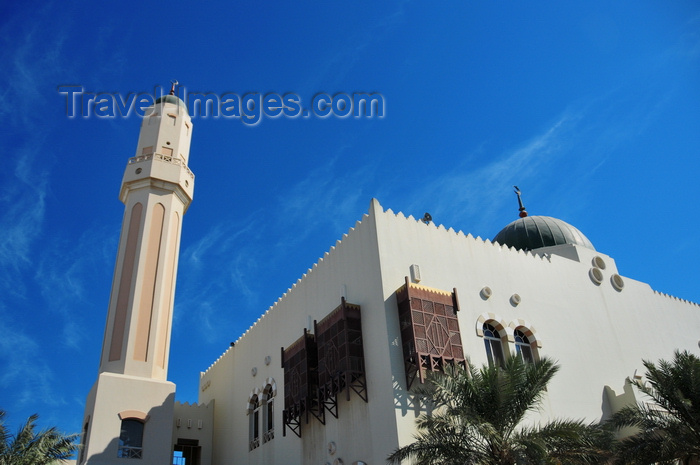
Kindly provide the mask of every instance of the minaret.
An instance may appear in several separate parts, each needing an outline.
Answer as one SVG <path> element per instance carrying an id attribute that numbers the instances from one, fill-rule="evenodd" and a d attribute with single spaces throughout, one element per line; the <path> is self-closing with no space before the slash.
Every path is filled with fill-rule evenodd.
<path id="1" fill-rule="evenodd" d="M 169 348 L 182 219 L 193 197 L 194 176 L 187 166 L 192 129 L 192 123 L 185 104 L 174 94 L 174 85 L 169 95 L 161 96 L 146 112 L 142 122 L 136 153 L 128 161 L 121 185 L 120 198 L 125 207 L 108 311 L 98 378 L 87 398 L 83 434 L 83 449 L 77 463 L 102 464 L 124 464 L 124 458 L 142 458 L 144 464 L 171 464 L 172 432 L 175 385 L 167 380 Z"/>

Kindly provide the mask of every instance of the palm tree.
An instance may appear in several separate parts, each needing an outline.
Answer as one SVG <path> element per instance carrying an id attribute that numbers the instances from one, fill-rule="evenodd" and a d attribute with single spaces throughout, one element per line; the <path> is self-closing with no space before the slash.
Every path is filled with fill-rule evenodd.
<path id="1" fill-rule="evenodd" d="M 35 433 L 35 423 L 38 418 L 36 414 L 32 415 L 20 429 L 14 437 L 8 431 L 4 423 L 5 411 L 0 410 L 0 465 L 50 465 L 57 464 L 63 460 L 70 459 L 79 446 L 75 443 L 79 435 L 63 435 L 55 427 Z"/>
<path id="2" fill-rule="evenodd" d="M 432 413 L 421 415 L 417 421 L 417 432 L 414 443 L 397 449 L 387 460 L 395 465 L 407 460 L 416 465 L 464 465 L 563 464 L 602 463 L 607 455 L 605 450 L 611 443 L 611 436 L 605 429 L 578 421 L 564 420 L 553 421 L 543 426 L 532 425 L 522 426 L 523 420 L 528 413 L 537 409 L 544 395 L 547 385 L 559 368 L 552 360 L 545 358 L 535 363 L 528 363 L 514 355 L 502 366 L 485 366 L 481 368 L 446 367 L 444 375 L 437 374 L 431 377 L 429 386 L 419 389 L 419 393 L 433 409 Z"/>
<path id="3" fill-rule="evenodd" d="M 682 352 L 676 351 L 671 362 L 660 360 L 657 365 L 649 361 L 644 361 L 648 384 L 637 383 L 637 387 L 652 399 L 653 403 L 642 403 L 624 408 L 613 416 L 611 422 L 616 428 L 633 427 L 638 428 L 639 433 L 620 441 L 618 455 L 619 463 L 649 464 L 654 463 L 679 463 L 687 464 L 700 460 L 700 358 L 686 351 Z"/>

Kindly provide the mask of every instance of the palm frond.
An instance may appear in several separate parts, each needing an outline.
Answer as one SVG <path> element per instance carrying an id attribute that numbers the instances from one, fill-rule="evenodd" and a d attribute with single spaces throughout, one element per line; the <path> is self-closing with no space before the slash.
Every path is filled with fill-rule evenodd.
<path id="1" fill-rule="evenodd" d="M 424 402 L 434 408 L 430 413 L 420 415 L 416 422 L 417 430 L 413 443 L 397 449 L 387 460 L 395 465 L 405 461 L 418 465 L 452 465 L 471 464 L 478 465 L 547 464 L 580 464 L 599 463 L 592 460 L 602 456 L 597 446 L 603 436 L 599 431 L 589 432 L 581 422 L 553 422 L 541 428 L 535 427 L 518 428 L 528 412 L 538 408 L 549 382 L 559 369 L 556 363 L 546 357 L 534 364 L 524 362 L 520 357 L 512 356 L 503 367 L 497 366 L 469 367 L 447 366 L 444 374 L 434 374 L 429 377 L 429 386 L 417 389 Z M 579 447 L 579 452 L 569 451 L 568 447 Z M 552 453 L 559 454 L 559 458 L 553 458 Z"/>
<path id="2" fill-rule="evenodd" d="M 620 441 L 617 452 L 618 463 L 672 463 L 700 457 L 700 359 L 691 353 L 675 351 L 673 361 L 661 360 L 655 364 L 649 361 L 645 361 L 647 384 L 639 384 L 638 388 L 652 399 L 653 403 L 642 403 L 624 408 L 613 415 L 609 423 L 617 428 L 632 427 L 637 428 L 637 433 Z"/>
<path id="3" fill-rule="evenodd" d="M 78 447 L 77 445 L 78 435 L 64 435 L 55 428 L 50 428 L 36 433 L 36 423 L 39 415 L 33 415 L 21 426 L 16 435 L 10 435 L 3 423 L 5 412 L 0 409 L 0 464 L 5 465 L 54 465 L 63 460 L 70 459 Z"/>

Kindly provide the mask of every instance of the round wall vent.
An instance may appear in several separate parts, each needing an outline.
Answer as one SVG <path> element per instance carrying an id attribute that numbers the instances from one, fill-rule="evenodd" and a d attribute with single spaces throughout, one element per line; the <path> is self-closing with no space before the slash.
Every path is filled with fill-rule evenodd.
<path id="1" fill-rule="evenodd" d="M 594 284 L 599 285 L 602 283 L 603 279 L 603 274 L 600 268 L 596 267 L 594 267 L 589 270 L 589 275 Z"/>
<path id="2" fill-rule="evenodd" d="M 624 281 L 622 277 L 618 274 L 613 274 L 610 279 L 612 285 L 617 291 L 621 291 L 624 287 Z"/>
<path id="3" fill-rule="evenodd" d="M 521 302 L 521 298 L 518 293 L 511 295 L 510 301 L 511 305 L 516 306 L 520 304 Z"/>
<path id="4" fill-rule="evenodd" d="M 490 287 L 486 286 L 485 287 L 481 289 L 480 294 L 482 298 L 482 299 L 486 300 L 490 298 L 492 295 L 492 291 Z"/>
<path id="5" fill-rule="evenodd" d="M 599 256 L 595 256 L 592 260 L 592 262 L 593 266 L 602 269 L 600 270 L 604 270 L 606 269 L 606 265 L 604 260 Z"/>

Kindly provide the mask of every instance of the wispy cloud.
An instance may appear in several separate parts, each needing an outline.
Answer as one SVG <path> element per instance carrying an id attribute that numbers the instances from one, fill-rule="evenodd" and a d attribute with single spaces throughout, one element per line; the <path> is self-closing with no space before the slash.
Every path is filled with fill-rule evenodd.
<path id="1" fill-rule="evenodd" d="M 256 293 L 251 289 L 251 281 L 243 278 L 254 275 L 263 262 L 256 248 L 260 244 L 256 238 L 261 224 L 258 212 L 251 212 L 246 218 L 226 219 L 213 226 L 205 235 L 181 252 L 175 315 L 176 331 L 195 322 L 197 331 L 209 342 L 220 341 L 222 337 L 230 337 L 226 329 L 234 316 L 226 309 L 231 307 L 235 297 L 238 302 L 242 296 L 248 305 L 254 305 L 258 302 Z M 212 268 L 218 270 L 213 280 L 211 272 Z M 252 271 L 243 267 L 254 268 Z"/>
<path id="2" fill-rule="evenodd" d="M 486 225 L 493 224 L 494 213 L 500 209 L 505 202 L 514 200 L 509 196 L 503 195 L 510 190 L 512 185 L 532 180 L 545 171 L 548 164 L 568 151 L 573 142 L 571 134 L 581 117 L 580 113 L 567 110 L 560 115 L 545 129 L 519 145 L 506 151 L 492 161 L 483 163 L 484 157 L 463 157 L 467 159 L 480 159 L 481 164 L 474 166 L 463 165 L 452 171 L 419 186 L 412 194 L 409 204 L 410 211 L 417 211 L 426 205 L 434 205 L 438 206 L 431 213 L 438 223 L 449 225 L 462 223 L 464 218 L 473 219 L 477 223 L 472 225 L 474 231 L 485 230 Z M 449 203 L 435 199 L 450 199 Z"/>
<path id="3" fill-rule="evenodd" d="M 34 170 L 34 174 L 30 168 L 34 163 L 38 150 L 34 147 L 29 147 L 17 155 L 14 173 L 14 177 L 6 182 L 6 186 L 0 197 L 0 208 L 3 212 L 0 216 L 0 274 L 3 290 L 12 294 L 22 294 L 25 288 L 22 282 L 20 272 L 30 266 L 32 251 L 32 245 L 41 232 L 44 219 L 46 205 L 45 201 L 47 192 L 47 173 L 40 170 Z"/>
<path id="4" fill-rule="evenodd" d="M 61 336 L 60 341 L 68 347 L 78 350 L 85 338 L 90 336 L 84 332 L 81 315 L 76 315 L 76 309 L 80 308 L 91 307 L 94 295 L 90 286 L 95 278 L 100 277 L 107 280 L 112 269 L 114 256 L 104 252 L 107 247 L 112 251 L 117 249 L 118 233 L 102 227 L 88 229 L 76 240 L 68 242 L 51 239 L 43 254 L 39 259 L 34 277 L 46 305 L 46 309 L 56 320 L 57 330 L 60 326 Z"/>
<path id="5" fill-rule="evenodd" d="M 371 183 L 372 167 L 363 167 L 340 174 L 337 155 L 311 171 L 281 195 L 264 211 L 249 212 L 246 217 L 222 219 L 201 238 L 181 252 L 180 264 L 175 331 L 196 320 L 196 329 L 210 342 L 219 342 L 224 338 L 237 337 L 236 330 L 231 335 L 231 329 L 252 322 L 275 301 L 260 292 L 265 286 L 265 273 L 283 265 L 290 251 L 312 240 L 311 235 L 317 234 L 319 230 L 331 230 L 337 233 L 338 240 L 353 222 L 349 218 L 359 219 L 358 212 L 366 207 L 366 183 Z M 319 256 L 330 246 L 330 242 L 318 249 Z M 217 269 L 214 280 L 210 269 Z M 298 270 L 301 277 L 303 266 Z"/>
<path id="6" fill-rule="evenodd" d="M 371 182 L 371 166 L 359 167 L 351 171 L 343 171 L 337 167 L 338 155 L 331 158 L 324 164 L 307 173 L 305 177 L 278 198 L 278 203 L 274 208 L 276 221 L 274 227 L 280 231 L 294 230 L 296 234 L 282 238 L 276 243 L 276 247 L 288 247 L 304 241 L 310 234 L 324 224 L 341 230 L 350 226 L 347 222 L 347 218 L 357 216 L 359 203 L 366 201 L 362 197 L 368 182 Z"/>
<path id="7" fill-rule="evenodd" d="M 0 332 L 3 336 L 0 340 L 0 362 L 3 368 L 0 374 L 0 388 L 12 393 L 12 399 L 6 399 L 6 402 L 12 400 L 17 408 L 35 405 L 38 401 L 50 405 L 59 405 L 63 403 L 62 397 L 53 391 L 54 373 L 44 360 L 40 344 L 23 330 L 12 323 L 6 312 L 6 308 L 0 307 Z"/>
<path id="8" fill-rule="evenodd" d="M 48 4 L 36 11 L 19 10 L 13 15 L 8 15 L 0 26 L 0 37 L 6 38 L 0 48 L 0 59 L 6 66 L 0 76 L 0 115 L 10 133 L 0 144 L 0 151 L 14 154 L 5 161 L 6 170 L 1 175 L 3 189 L 0 193 L 0 274 L 7 291 L 17 295 L 25 291 L 19 272 L 28 266 L 32 258 L 34 243 L 41 234 L 45 213 L 51 161 L 40 157 L 46 154 L 46 140 L 53 129 L 43 113 L 35 110 L 45 104 L 46 90 L 55 88 L 55 76 L 63 67 L 63 48 L 66 34 L 58 28 L 52 32 L 52 40 L 47 43 L 44 39 L 41 19 L 51 15 L 52 4 Z M 36 21 L 26 18 L 31 13 Z"/>
<path id="9" fill-rule="evenodd" d="M 395 28 L 405 21 L 405 5 L 407 1 L 402 0 L 397 3 L 397 7 L 389 15 L 371 17 L 371 23 L 368 28 L 359 29 L 346 39 L 344 47 L 339 47 L 333 55 L 323 60 L 321 65 L 312 73 L 306 85 L 300 91 L 308 95 L 324 90 L 321 86 L 328 90 L 340 85 L 355 65 L 372 45 L 379 43 L 393 32 Z M 342 89 L 347 92 L 365 90 L 370 89 Z"/>

